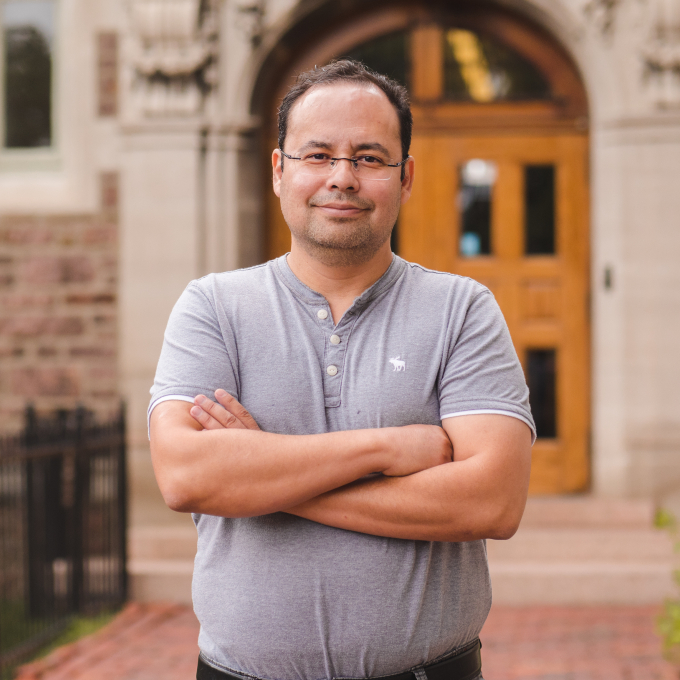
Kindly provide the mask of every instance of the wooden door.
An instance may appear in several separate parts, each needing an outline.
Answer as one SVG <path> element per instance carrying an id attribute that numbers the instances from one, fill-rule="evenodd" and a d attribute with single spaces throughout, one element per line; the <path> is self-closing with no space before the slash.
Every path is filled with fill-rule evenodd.
<path id="1" fill-rule="evenodd" d="M 457 136 L 454 132 L 414 136 L 412 154 L 418 161 L 413 195 L 399 219 L 399 254 L 426 267 L 472 277 L 490 288 L 503 311 L 532 392 L 531 399 L 539 437 L 533 449 L 531 492 L 556 493 L 583 490 L 588 480 L 589 381 L 588 370 L 588 283 L 586 158 L 587 146 L 584 135 L 502 135 Z M 482 201 L 465 194 L 472 181 L 472 193 L 481 186 Z M 539 185 L 544 195 L 538 209 L 532 193 Z M 471 247 L 465 237 L 476 236 Z M 552 206 L 553 220 L 546 214 Z M 473 177 L 465 177 L 471 167 Z"/>
<path id="2" fill-rule="evenodd" d="M 414 4 L 394 12 L 354 19 L 346 26 L 339 26 L 327 44 L 336 46 L 326 55 L 319 46 L 299 59 L 296 69 L 302 70 L 333 56 L 351 56 L 399 80 L 410 89 L 414 121 L 411 155 L 416 159 L 416 179 L 413 195 L 400 216 L 393 245 L 400 256 L 430 268 L 470 276 L 491 288 L 504 314 L 530 386 L 532 410 L 538 425 L 538 439 L 533 448 L 531 493 L 562 493 L 586 490 L 589 480 L 589 272 L 587 102 L 578 74 L 570 60 L 545 33 L 505 11 L 474 6 L 431 13 L 426 6 Z M 289 233 L 275 202 L 269 204 L 268 252 L 272 257 L 288 250 Z M 376 38 L 355 45 L 350 38 L 374 29 Z M 377 27 L 391 23 L 391 32 L 381 35 Z"/>

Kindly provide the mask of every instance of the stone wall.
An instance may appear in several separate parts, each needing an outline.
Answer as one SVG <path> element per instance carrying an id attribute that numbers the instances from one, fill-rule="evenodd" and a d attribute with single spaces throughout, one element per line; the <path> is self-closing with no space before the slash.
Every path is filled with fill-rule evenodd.
<path id="1" fill-rule="evenodd" d="M 100 177 L 101 203 L 97 214 L 49 215 L 0 215 L 0 432 L 10 432 L 21 428 L 23 408 L 32 402 L 39 411 L 72 407 L 81 404 L 103 416 L 113 411 L 119 403 L 117 376 L 117 305 L 116 300 L 118 261 L 118 177 L 116 173 L 103 173 Z"/>

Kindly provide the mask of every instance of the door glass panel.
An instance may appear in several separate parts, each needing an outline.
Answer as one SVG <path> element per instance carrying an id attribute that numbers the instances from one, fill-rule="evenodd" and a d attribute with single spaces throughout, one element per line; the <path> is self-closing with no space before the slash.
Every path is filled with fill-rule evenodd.
<path id="1" fill-rule="evenodd" d="M 460 213 L 461 232 L 459 246 L 459 252 L 462 257 L 472 257 L 491 254 L 491 219 L 493 188 L 497 177 L 497 167 L 495 163 L 480 159 L 472 159 L 462 165 L 459 174 L 459 187 L 458 201 Z"/>
<path id="2" fill-rule="evenodd" d="M 537 431 L 537 436 L 543 438 L 553 438 L 557 437 L 556 398 L 556 349 L 531 349 L 526 352 L 526 362 L 527 382 L 530 392 L 530 404 Z"/>
<path id="3" fill-rule="evenodd" d="M 408 77 L 410 70 L 408 44 L 408 37 L 404 30 L 386 35 L 362 44 L 347 52 L 345 56 L 363 63 L 370 68 L 395 80 L 408 88 Z"/>
<path id="4" fill-rule="evenodd" d="M 44 147 L 51 145 L 51 87 L 52 53 L 54 34 L 54 2 L 38 0 L 8 0 L 0 4 L 2 11 L 0 21 L 4 30 L 4 119 L 5 123 L 4 146 L 10 148 Z"/>
<path id="5" fill-rule="evenodd" d="M 525 253 L 529 255 L 555 253 L 555 165 L 527 165 L 524 172 L 525 186 Z"/>
<path id="6" fill-rule="evenodd" d="M 449 100 L 470 101 L 485 103 L 496 101 L 549 99 L 551 95 L 548 81 L 536 67 L 514 50 L 492 38 L 472 31 L 459 28 L 450 28 L 444 32 L 445 73 L 444 80 L 444 97 Z"/>

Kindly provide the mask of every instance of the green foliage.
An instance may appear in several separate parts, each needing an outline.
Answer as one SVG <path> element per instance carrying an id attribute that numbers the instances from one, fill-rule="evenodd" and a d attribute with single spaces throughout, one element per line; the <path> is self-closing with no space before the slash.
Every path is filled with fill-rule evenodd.
<path id="1" fill-rule="evenodd" d="M 0 666 L 0 680 L 9 680 L 14 676 L 15 664 L 35 660 L 45 656 L 58 647 L 69 644 L 95 632 L 111 621 L 117 612 L 107 612 L 93 616 L 73 616 L 70 621 L 61 621 L 50 627 L 45 621 L 28 616 L 23 602 L 7 601 L 0 601 L 0 652 L 15 649 L 23 643 L 28 643 L 35 638 L 36 632 L 44 631 L 44 644 L 28 657 L 24 655 L 19 661 L 15 660 L 10 664 Z"/>
<path id="2" fill-rule="evenodd" d="M 49 619 L 43 619 L 29 616 L 23 600 L 0 600 L 0 680 L 9 680 L 13 675 L 14 665 L 33 650 L 37 635 L 39 639 L 48 639 L 59 633 L 59 621 L 52 624 Z M 18 650 L 18 655 L 11 654 Z"/>
<path id="3" fill-rule="evenodd" d="M 106 612 L 92 617 L 80 616 L 74 617 L 69 626 L 55 639 L 48 645 L 39 650 L 34 658 L 42 658 L 58 647 L 69 644 L 94 633 L 107 624 L 113 619 L 117 612 Z"/>
<path id="4" fill-rule="evenodd" d="M 673 599 L 667 599 L 664 605 L 663 613 L 657 618 L 657 631 L 662 636 L 664 656 L 674 664 L 680 665 L 680 597 Z M 680 552 L 679 528 L 678 523 L 673 514 L 664 509 L 659 509 L 656 514 L 654 523 L 657 528 L 668 531 L 674 540 L 674 548 L 676 552 Z M 677 585 L 680 586 L 680 570 L 673 571 L 673 577 Z"/>
<path id="5" fill-rule="evenodd" d="M 676 519 L 672 513 L 665 509 L 662 508 L 657 510 L 654 520 L 655 527 L 662 529 L 668 529 L 675 535 L 677 528 L 677 523 Z"/>
<path id="6" fill-rule="evenodd" d="M 0 630 L 2 634 L 0 637 L 0 653 L 13 649 L 35 634 L 36 626 L 36 622 L 26 615 L 24 601 L 16 601 L 2 600 L 0 603 Z"/>

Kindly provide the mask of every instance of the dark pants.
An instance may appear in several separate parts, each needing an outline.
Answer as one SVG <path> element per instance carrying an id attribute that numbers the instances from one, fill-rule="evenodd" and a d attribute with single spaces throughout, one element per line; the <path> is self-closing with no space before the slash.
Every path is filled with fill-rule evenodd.
<path id="1" fill-rule="evenodd" d="M 196 679 L 199 680 L 225 680 L 236 677 L 213 668 L 204 662 L 199 655 Z M 484 680 L 481 674 L 474 680 Z M 413 679 L 415 680 L 415 675 Z"/>

